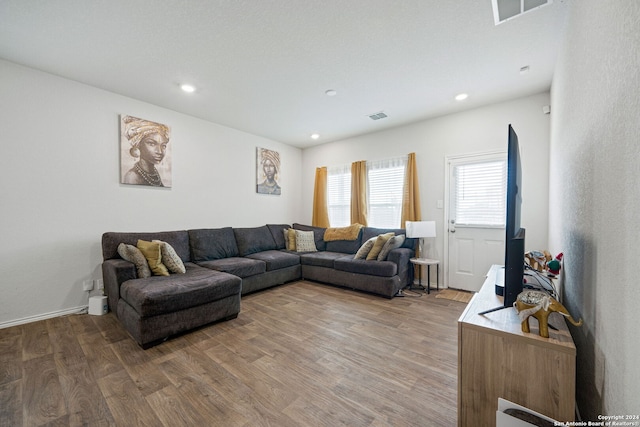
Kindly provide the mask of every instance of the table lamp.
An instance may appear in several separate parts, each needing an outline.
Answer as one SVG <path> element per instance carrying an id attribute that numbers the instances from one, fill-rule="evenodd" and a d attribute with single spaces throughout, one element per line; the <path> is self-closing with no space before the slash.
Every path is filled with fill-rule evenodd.
<path id="1" fill-rule="evenodd" d="M 424 251 L 424 238 L 431 238 L 436 237 L 436 226 L 435 221 L 406 221 L 406 236 L 409 238 L 419 238 L 419 254 L 420 258 L 426 258 Z"/>

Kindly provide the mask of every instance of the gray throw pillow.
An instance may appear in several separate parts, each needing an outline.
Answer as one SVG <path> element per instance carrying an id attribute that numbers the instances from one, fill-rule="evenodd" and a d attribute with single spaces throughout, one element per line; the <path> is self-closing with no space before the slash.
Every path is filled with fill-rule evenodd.
<path id="1" fill-rule="evenodd" d="M 131 262 L 136 266 L 137 274 L 138 278 L 147 278 L 151 277 L 151 271 L 149 267 L 148 263 L 145 257 L 142 253 L 136 246 L 119 243 L 117 251 L 121 258 L 127 261 Z"/>
<path id="2" fill-rule="evenodd" d="M 388 255 L 391 250 L 401 247 L 405 240 L 405 235 L 399 235 L 393 237 L 387 241 L 378 255 L 377 260 L 382 261 L 386 260 Z"/>
<path id="3" fill-rule="evenodd" d="M 366 259 L 367 256 L 373 247 L 375 242 L 378 236 L 374 236 L 365 242 L 358 250 L 354 256 L 354 259 Z"/>
<path id="4" fill-rule="evenodd" d="M 177 254 L 175 250 L 169 243 L 158 240 L 154 240 L 152 241 L 160 243 L 161 254 L 162 262 L 167 268 L 171 273 L 175 273 L 182 274 L 186 273 L 186 269 L 181 259 Z"/>

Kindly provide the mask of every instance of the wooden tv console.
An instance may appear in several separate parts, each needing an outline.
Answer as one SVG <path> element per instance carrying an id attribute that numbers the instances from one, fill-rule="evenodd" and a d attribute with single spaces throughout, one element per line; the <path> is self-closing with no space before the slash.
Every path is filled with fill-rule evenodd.
<path id="1" fill-rule="evenodd" d="M 538 327 L 535 318 L 530 320 L 531 333 L 522 332 L 519 318 L 514 308 L 507 308 L 482 315 L 477 313 L 503 305 L 503 299 L 495 294 L 495 276 L 500 273 L 501 266 L 493 265 L 480 291 L 473 297 L 458 321 L 458 426 L 495 426 L 498 397 L 503 398 L 562 422 L 573 421 L 575 412 L 575 367 L 576 349 L 563 317 L 557 313 L 551 313 L 548 322 L 559 330 L 550 329 L 550 338 L 543 338 L 538 335 Z"/>

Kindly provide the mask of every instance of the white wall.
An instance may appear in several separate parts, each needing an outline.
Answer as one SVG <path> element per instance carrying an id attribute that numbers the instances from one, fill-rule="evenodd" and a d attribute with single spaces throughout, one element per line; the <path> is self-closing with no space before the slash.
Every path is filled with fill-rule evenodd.
<path id="1" fill-rule="evenodd" d="M 299 219 L 301 150 L 282 144 L 0 60 L 0 140 L 3 152 L 0 161 L 0 327 L 67 311 L 86 304 L 88 296 L 82 289 L 82 280 L 101 278 L 101 234 L 107 231 L 150 231 L 229 226 L 252 227 L 271 222 L 291 223 Z M 171 190 L 119 184 L 119 114 L 129 114 L 169 125 L 172 131 L 173 157 L 173 185 Z M 279 151 L 282 159 L 281 197 L 255 194 L 255 173 L 256 150 L 258 146 Z"/>
<path id="2" fill-rule="evenodd" d="M 437 209 L 437 200 L 444 200 L 445 172 L 445 157 L 466 154 L 500 151 L 506 152 L 508 124 L 512 124 L 519 138 L 523 167 L 523 203 L 522 224 L 527 230 L 526 249 L 546 249 L 548 229 L 548 167 L 550 124 L 548 115 L 543 114 L 542 107 L 550 103 L 549 93 L 542 93 L 511 101 L 492 105 L 388 130 L 310 148 L 303 150 L 302 175 L 304 192 L 302 197 L 303 217 L 310 224 L 312 216 L 313 188 L 316 167 L 346 164 L 359 160 L 373 160 L 401 156 L 415 151 L 420 183 L 422 220 L 436 220 L 437 228 L 436 255 L 443 260 L 444 244 L 444 209 Z"/>
<path id="3" fill-rule="evenodd" d="M 564 251 L 565 304 L 573 315 L 584 319 L 584 326 L 571 329 L 577 349 L 577 402 L 584 420 L 597 420 L 598 415 L 640 414 L 640 343 L 636 318 L 640 300 L 638 288 L 637 251 L 640 240 L 640 191 L 638 185 L 640 174 L 640 55 L 640 2 L 624 0 L 599 1 L 585 0 L 570 3 L 566 34 L 553 81 L 550 186 L 550 244 L 555 251 Z"/>

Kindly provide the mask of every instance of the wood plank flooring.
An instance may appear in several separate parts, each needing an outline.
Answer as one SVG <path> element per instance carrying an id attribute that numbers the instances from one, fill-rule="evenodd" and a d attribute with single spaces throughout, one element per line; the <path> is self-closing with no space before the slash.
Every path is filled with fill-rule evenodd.
<path id="1" fill-rule="evenodd" d="M 388 299 L 302 280 L 244 297 L 239 318 L 201 328 L 144 351 L 131 339 L 112 313 L 104 316 L 74 315 L 41 321 L 0 330 L 0 426 L 235 426 L 456 426 L 457 386 L 457 321 L 466 304 L 429 295 Z"/>

